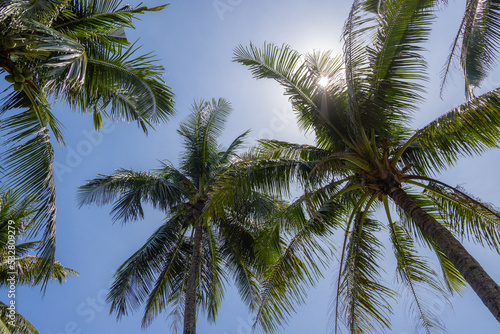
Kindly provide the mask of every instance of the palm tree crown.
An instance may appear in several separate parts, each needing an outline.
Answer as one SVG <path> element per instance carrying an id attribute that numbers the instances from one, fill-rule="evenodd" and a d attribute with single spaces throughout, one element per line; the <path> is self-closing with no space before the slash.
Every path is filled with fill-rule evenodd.
<path id="1" fill-rule="evenodd" d="M 176 331 L 178 322 L 184 317 L 183 333 L 195 333 L 197 308 L 205 310 L 210 321 L 214 320 L 223 296 L 224 282 L 233 277 L 244 301 L 252 309 L 257 305 L 258 291 L 257 276 L 261 271 L 256 250 L 256 237 L 260 230 L 258 222 L 279 208 L 281 204 L 273 199 L 255 192 L 242 191 L 238 193 L 233 190 L 234 179 L 231 164 L 238 157 L 236 153 L 248 131 L 239 136 L 226 148 L 222 148 L 217 141 L 222 132 L 230 107 L 227 101 L 221 99 L 210 103 L 202 101 L 194 104 L 191 116 L 179 126 L 178 132 L 183 139 L 183 150 L 179 169 L 164 162 L 159 169 L 148 172 L 138 172 L 122 169 L 111 175 L 101 175 L 80 188 L 80 203 L 101 205 L 114 202 L 113 210 L 114 218 L 125 222 L 144 217 L 143 204 L 148 203 L 167 214 L 165 221 L 140 249 L 126 261 L 118 270 L 108 298 L 111 303 L 111 309 L 119 317 L 137 309 L 140 305 L 145 304 L 143 326 L 147 326 L 159 313 L 169 308 L 174 319 L 172 330 Z"/>
<path id="2" fill-rule="evenodd" d="M 235 61 L 249 67 L 255 77 L 275 79 L 285 88 L 303 129 L 315 131 L 318 146 L 300 145 L 265 139 L 243 163 L 245 183 L 250 179 L 254 186 L 281 192 L 291 180 L 299 181 L 307 192 L 284 212 L 277 221 L 289 243 L 267 275 L 257 319 L 265 330 L 273 331 L 292 313 L 294 304 L 304 300 L 304 285 L 315 283 L 315 276 L 320 274 L 317 261 L 326 261 L 328 238 L 336 229 L 344 230 L 344 241 L 340 248 L 340 268 L 336 287 L 337 299 L 333 311 L 335 332 L 338 328 L 337 317 L 343 318 L 351 333 L 366 333 L 390 327 L 390 302 L 396 294 L 380 282 L 382 245 L 375 233 L 382 230 L 389 233 L 397 263 L 398 280 L 409 290 L 419 328 L 425 333 L 443 326 L 422 301 L 421 291 L 428 285 L 440 294 L 461 289 L 467 281 L 496 318 L 500 321 L 500 288 L 455 238 L 454 234 L 466 235 L 478 243 L 499 251 L 500 239 L 498 228 L 500 213 L 457 188 L 451 187 L 433 177 L 464 156 L 478 154 L 496 146 L 500 137 L 500 90 L 496 89 L 470 100 L 445 114 L 421 129 L 413 130 L 408 123 L 421 100 L 422 81 L 426 79 L 426 63 L 421 51 L 429 33 L 436 1 L 412 0 L 380 1 L 375 15 L 365 1 L 354 1 L 343 35 L 344 47 L 342 57 L 333 57 L 331 52 L 316 52 L 303 56 L 286 45 L 266 44 L 260 49 L 252 45 L 235 49 Z M 444 287 L 437 278 L 437 273 L 416 253 L 415 238 L 436 252 L 443 273 Z M 386 209 L 388 225 L 374 218 L 373 211 L 378 207 Z M 330 81 L 324 88 L 317 83 L 325 76 Z M 399 217 L 394 221 L 391 201 Z"/>
<path id="3" fill-rule="evenodd" d="M 36 220 L 31 234 L 42 232 L 41 257 L 54 260 L 55 250 L 55 222 L 56 214 L 53 164 L 54 154 L 50 139 L 51 133 L 59 143 L 63 144 L 62 126 L 51 110 L 49 101 L 56 99 L 62 100 L 72 109 L 93 115 L 95 129 L 101 129 L 103 116 L 116 120 L 136 121 L 146 133 L 149 126 L 167 120 L 173 113 L 173 94 L 161 78 L 163 69 L 150 54 L 140 55 L 135 45 L 128 42 L 123 29 L 133 27 L 132 21 L 139 14 L 149 11 L 160 11 L 165 5 L 152 8 L 144 6 L 133 8 L 129 5 L 121 6 L 121 1 L 18 0 L 0 1 L 0 74 L 6 73 L 5 79 L 13 84 L 3 97 L 0 112 L 0 122 L 4 145 L 2 153 L 2 164 L 6 173 L 4 182 L 26 194 L 30 194 L 38 198 Z M 45 270 L 52 270 L 49 264 Z"/>

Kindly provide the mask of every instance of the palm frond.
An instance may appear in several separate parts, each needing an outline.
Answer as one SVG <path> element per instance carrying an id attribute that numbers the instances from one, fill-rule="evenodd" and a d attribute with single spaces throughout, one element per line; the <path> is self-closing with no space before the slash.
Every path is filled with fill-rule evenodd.
<path id="1" fill-rule="evenodd" d="M 380 223 L 368 217 L 366 213 L 358 213 L 355 218 L 352 230 L 345 232 L 349 234 L 344 261 L 341 265 L 341 283 L 339 293 L 341 297 L 341 308 L 344 320 L 351 333 L 369 333 L 379 326 L 381 328 L 389 328 L 388 313 L 392 313 L 388 300 L 394 297 L 394 292 L 381 284 L 380 272 L 383 271 L 376 262 L 382 255 L 381 249 L 382 245 L 374 233 L 380 229 Z"/>
<path id="2" fill-rule="evenodd" d="M 139 6 L 135 8 L 129 5 L 121 6 L 121 1 L 117 0 L 105 1 L 101 0 L 99 1 L 72 1 L 69 7 L 72 15 L 61 15 L 53 23 L 51 28 L 62 32 L 67 35 L 75 35 L 83 37 L 93 37 L 97 34 L 101 38 L 107 35 L 112 35 L 121 29 L 133 27 L 132 20 L 136 18 L 136 14 L 142 14 L 147 11 L 160 11 L 168 5 L 162 5 L 151 8 L 144 6 Z M 126 38 L 123 42 L 126 42 Z"/>
<path id="3" fill-rule="evenodd" d="M 313 129 L 320 140 L 319 146 L 341 145 L 342 141 L 338 140 L 340 135 L 345 132 L 346 121 L 345 106 L 345 95 L 340 82 L 335 82 L 334 79 L 341 80 L 339 63 L 339 59 L 329 59 L 329 53 L 318 53 L 309 55 L 306 59 L 287 45 L 278 46 L 266 43 L 260 50 L 252 44 L 247 48 L 240 45 L 234 51 L 234 61 L 249 67 L 255 79 L 274 79 L 284 87 L 285 91 L 298 115 L 298 125 L 307 131 Z M 333 71 L 330 83 L 323 90 L 318 83 L 321 74 L 313 64 L 324 64 L 323 69 Z"/>
<path id="4" fill-rule="evenodd" d="M 330 151 L 316 147 L 311 145 L 290 143 L 282 141 L 262 139 L 264 140 L 259 140 L 259 145 L 253 148 L 254 151 L 257 157 L 265 159 L 287 159 L 294 160 L 315 161 L 323 159 L 331 153 Z"/>
<path id="5" fill-rule="evenodd" d="M 186 230 L 182 228 L 182 219 L 178 217 L 173 217 L 154 232 L 144 245 L 120 266 L 115 275 L 115 279 L 106 300 L 111 303 L 111 312 L 115 312 L 119 318 L 137 310 L 142 303 L 146 301 L 145 313 L 142 325 L 149 323 L 168 303 L 171 297 L 170 293 L 175 291 L 177 277 L 186 271 L 185 261 L 190 248 L 186 242 L 184 235 Z"/>
<path id="6" fill-rule="evenodd" d="M 86 185 L 79 187 L 78 194 L 78 202 L 82 205 L 94 203 L 98 205 L 104 205 L 116 201 L 112 210 L 114 220 L 120 220 L 127 222 L 132 220 L 144 218 L 144 212 L 142 204 L 150 204 L 154 207 L 166 212 L 171 208 L 181 203 L 184 199 L 186 194 L 184 184 L 179 181 L 176 174 L 170 180 L 165 174 L 159 175 L 154 171 L 150 173 L 123 169 L 119 169 L 115 174 L 109 175 L 104 175 L 89 181 Z"/>
<path id="7" fill-rule="evenodd" d="M 231 111 L 231 107 L 229 102 L 223 99 L 216 100 L 214 99 L 210 102 L 206 102 L 202 100 L 195 102 L 192 106 L 192 114 L 183 122 L 179 126 L 178 132 L 183 138 L 185 151 L 181 158 L 181 170 L 193 180 L 195 185 L 199 188 L 202 180 L 214 172 L 218 170 L 219 152 L 217 143 L 217 139 L 221 134 L 224 128 L 225 120 Z"/>
<path id="8" fill-rule="evenodd" d="M 356 121 L 356 117 L 359 119 L 361 111 L 358 104 L 369 94 L 369 87 L 364 80 L 369 73 L 368 63 L 367 50 L 364 46 L 367 33 L 373 29 L 373 17 L 363 12 L 363 7 L 367 7 L 360 1 L 354 1 L 349 14 L 348 18 L 344 24 L 342 38 L 344 42 L 343 50 L 343 54 L 345 66 L 345 72 L 347 89 L 349 98 L 348 101 L 352 116 Z"/>
<path id="9" fill-rule="evenodd" d="M 312 182 L 309 177 L 311 171 L 317 164 L 320 159 L 328 156 L 329 152 L 313 146 L 288 143 L 274 140 L 260 140 L 258 146 L 254 147 L 249 153 L 241 155 L 242 160 L 235 163 L 232 167 L 236 182 L 234 186 L 239 188 L 246 193 L 251 189 L 257 189 L 266 193 L 282 195 L 286 195 L 290 194 L 291 185 L 297 183 L 301 186 Z"/>
<path id="10" fill-rule="evenodd" d="M 179 234 L 176 244 L 170 245 L 170 250 L 165 262 L 160 269 L 161 271 L 156 277 L 156 281 L 150 281 L 150 285 L 154 285 L 150 291 L 145 306 L 145 310 L 142 322 L 142 328 L 146 328 L 154 319 L 157 315 L 169 306 L 171 306 L 170 317 L 174 318 L 171 326 L 174 333 L 176 333 L 178 328 L 178 324 L 182 322 L 182 318 L 184 311 L 185 296 L 187 280 L 188 280 L 189 264 L 191 262 L 192 246 L 191 240 L 189 240 L 185 237 L 186 229 Z"/>
<path id="11" fill-rule="evenodd" d="M 26 44 L 28 48 L 19 48 L 11 50 L 11 54 L 17 56 L 24 56 L 28 58 L 42 58 L 43 62 L 38 63 L 37 72 L 39 76 L 48 78 L 52 77 L 56 77 L 68 87 L 80 86 L 85 79 L 85 74 L 87 63 L 87 55 L 83 46 L 77 41 L 55 30 L 44 24 L 34 20 L 24 20 L 24 30 L 17 38 L 20 46 Z M 62 76 L 65 80 L 60 80 Z"/>
<path id="12" fill-rule="evenodd" d="M 226 273 L 224 269 L 225 263 L 219 248 L 220 241 L 217 231 L 213 228 L 206 228 L 204 235 L 205 242 L 203 242 L 202 263 L 199 287 L 201 298 L 200 306 L 202 310 L 206 312 L 208 321 L 214 323 L 224 295 L 224 281 L 227 281 Z"/>
<path id="13" fill-rule="evenodd" d="M 373 49 L 369 47 L 370 66 L 373 70 L 366 80 L 370 83 L 371 94 L 368 101 L 363 104 L 363 112 L 370 115 L 370 123 L 363 126 L 367 128 L 373 128 L 378 131 L 382 128 L 392 128 L 408 121 L 408 112 L 414 109 L 417 103 L 422 99 L 419 93 L 423 91 L 422 81 L 426 81 L 425 71 L 426 63 L 422 55 L 423 48 L 421 44 L 427 41 L 430 30 L 429 26 L 434 17 L 432 11 L 434 1 L 428 0 L 400 0 L 398 1 L 385 1 L 378 18 L 379 26 Z"/>
<path id="14" fill-rule="evenodd" d="M 466 4 L 463 20 L 459 34 L 462 40 L 460 54 L 460 62 L 465 78 L 465 88 L 466 96 L 473 96 L 472 89 L 479 86 L 490 71 L 498 57 L 497 49 L 500 44 L 500 1 L 494 0 L 490 1 L 468 0 Z"/>
<path id="15" fill-rule="evenodd" d="M 40 272 L 43 272 L 44 268 L 43 269 L 44 264 L 47 260 L 35 256 L 31 256 L 27 256 L 19 257 L 13 260 L 8 260 L 4 256 L 0 268 L 0 287 L 7 287 L 11 284 L 7 280 L 12 276 L 12 272 L 17 272 L 16 283 L 20 286 L 25 286 L 32 287 L 40 283 Z M 50 277 L 46 277 L 47 280 L 54 281 L 58 281 L 60 284 L 67 280 L 70 276 L 78 276 L 78 273 L 73 269 L 65 267 L 57 261 L 53 261 L 52 268 L 50 272 Z"/>
<path id="16" fill-rule="evenodd" d="M 429 267 L 425 261 L 417 255 L 412 239 L 408 232 L 401 226 L 390 221 L 389 229 L 394 250 L 397 262 L 398 281 L 406 288 L 411 301 L 409 311 L 413 315 L 417 330 L 423 333 L 431 333 L 434 329 L 440 331 L 444 331 L 444 325 L 437 315 L 432 312 L 430 299 L 439 298 L 446 300 L 446 292 L 438 280 L 437 273 Z"/>
<path id="17" fill-rule="evenodd" d="M 33 130 L 33 124 L 38 123 L 38 128 L 50 130 L 59 144 L 64 145 L 63 134 L 63 127 L 61 123 L 50 110 L 49 104 L 40 87 L 33 83 L 24 83 L 23 90 L 18 92 L 12 92 L 8 94 L 1 99 L 2 105 L 0 108 L 0 116 L 10 112 L 14 114 L 1 120 L 3 124 L 2 130 L 7 132 L 3 135 L 7 138 L 6 145 L 21 142 L 37 132 Z M 17 112 L 20 109 L 25 111 Z M 28 123 L 23 125 L 23 122 Z"/>
<path id="18" fill-rule="evenodd" d="M 283 226 L 285 227 L 283 236 L 290 236 L 289 242 L 280 238 L 277 233 L 271 230 L 268 234 L 273 240 L 267 241 L 270 245 L 272 253 L 279 252 L 277 258 L 267 272 L 261 295 L 261 304 L 257 310 L 256 325 L 262 327 L 264 331 L 273 333 L 286 324 L 289 318 L 294 311 L 296 305 L 304 303 L 307 293 L 307 288 L 313 286 L 321 276 L 320 265 L 326 265 L 330 259 L 329 244 L 328 238 L 335 228 L 342 225 L 345 209 L 342 205 L 331 201 L 324 203 L 314 212 L 307 214 L 308 206 L 304 204 L 305 196 L 291 205 L 275 217 L 277 225 L 272 229 L 277 231 Z"/>
<path id="19" fill-rule="evenodd" d="M 20 17 L 23 19 L 34 19 L 44 23 L 48 23 L 59 15 L 68 4 L 70 0 L 37 0 L 33 1 L 15 0 L 11 1 L 3 0 L 0 3 L 0 17 L 2 20 L 9 16 L 14 17 Z"/>
<path id="20" fill-rule="evenodd" d="M 382 0 L 365 0 L 362 2 L 363 8 L 363 9 L 369 12 L 379 14 L 382 9 L 383 4 L 384 6 L 384 1 Z"/>
<path id="21" fill-rule="evenodd" d="M 70 105 L 84 113 L 102 113 L 115 120 L 137 121 L 139 126 L 147 133 L 147 128 L 151 125 L 166 121 L 174 113 L 173 104 L 173 94 L 170 88 L 166 86 L 161 76 L 164 69 L 151 54 L 141 55 L 136 55 L 138 49 L 133 46 L 125 50 L 110 51 L 102 49 L 88 55 L 82 86 L 67 89 L 65 81 L 55 80 L 48 81 L 47 85 L 54 96 L 62 96 L 68 101 Z"/>
<path id="22" fill-rule="evenodd" d="M 20 314 L 14 310 L 13 317 L 9 316 L 11 312 L 8 305 L 7 305 L 0 301 L 0 332 L 7 334 L 39 334 L 39 331 L 25 318 Z"/>
<path id="23" fill-rule="evenodd" d="M 250 132 L 250 130 L 247 130 L 242 134 L 235 138 L 231 144 L 229 145 L 227 149 L 225 149 L 221 152 L 220 163 L 220 164 L 224 165 L 233 162 L 233 159 L 237 159 L 237 150 L 241 149 L 244 143 L 244 141 Z"/>
<path id="24" fill-rule="evenodd" d="M 491 148 L 498 147 L 498 139 L 500 135 L 500 115 L 498 111 L 500 106 L 500 89 L 494 89 L 455 108 L 419 130 L 415 142 L 407 150 L 402 157 L 405 164 L 412 163 L 417 170 L 424 175 L 436 173 L 455 163 L 460 157 L 471 156 L 482 153 Z"/>
<path id="25" fill-rule="evenodd" d="M 253 222 L 249 223 L 235 217 L 239 215 L 236 211 L 233 217 L 231 216 L 217 223 L 218 232 L 220 239 L 220 251 L 226 266 L 228 273 L 232 274 L 237 289 L 244 303 L 248 306 L 251 311 L 255 310 L 260 300 L 259 296 L 260 286 L 258 278 L 264 269 L 261 267 L 256 254 L 257 240 L 257 233 L 252 229 Z"/>
<path id="26" fill-rule="evenodd" d="M 47 128 L 41 126 L 37 114 L 31 109 L 2 120 L 3 130 L 9 138 L 8 147 L 2 159 L 7 171 L 6 176 L 9 185 L 15 186 L 17 190 L 31 197 L 36 198 L 33 208 L 35 209 L 34 222 L 30 231 L 30 237 L 42 232 L 41 248 L 39 254 L 42 264 L 39 279 L 46 283 L 53 269 L 53 263 L 55 256 L 55 224 L 56 212 L 55 187 L 53 165 L 54 155 Z"/>
<path id="27" fill-rule="evenodd" d="M 478 199 L 472 198 L 464 193 L 463 189 L 447 189 L 443 186 L 432 182 L 425 186 L 425 194 L 434 201 L 448 223 L 448 226 L 463 238 L 473 241 L 483 246 L 486 246 L 500 252 L 500 230 L 499 226 L 500 220 L 500 212 L 488 204 L 483 203 Z"/>
<path id="28" fill-rule="evenodd" d="M 33 218 L 36 212 L 33 204 L 36 202 L 35 198 L 26 196 L 21 192 L 15 189 L 9 189 L 3 185 L 0 189 L 0 246 L 5 245 L 8 239 L 8 235 L 9 225 L 18 230 L 28 229 L 34 223 Z"/>

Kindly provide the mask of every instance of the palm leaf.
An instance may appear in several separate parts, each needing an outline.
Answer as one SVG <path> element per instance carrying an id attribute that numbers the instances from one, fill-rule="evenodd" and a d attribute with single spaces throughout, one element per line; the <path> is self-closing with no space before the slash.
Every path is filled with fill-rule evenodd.
<path id="1" fill-rule="evenodd" d="M 217 139 L 223 131 L 225 121 L 231 110 L 229 102 L 223 99 L 215 100 L 214 98 L 211 103 L 201 100 L 192 104 L 192 114 L 183 122 L 179 126 L 178 133 L 182 136 L 185 152 L 181 158 L 181 170 L 194 181 L 197 188 L 203 187 L 204 180 L 214 172 L 218 170 L 219 154 Z"/>
<path id="2" fill-rule="evenodd" d="M 320 139 L 324 138 L 324 145 L 329 145 L 343 143 L 339 140 L 335 140 L 343 131 L 338 129 L 345 124 L 345 113 L 341 112 L 346 104 L 344 94 L 340 89 L 341 85 L 332 80 L 341 78 L 337 74 L 340 68 L 333 64 L 339 64 L 338 59 L 330 59 L 325 62 L 332 66 L 325 66 L 336 73 L 330 73 L 331 81 L 327 88 L 334 94 L 327 94 L 325 90 L 321 90 L 318 84 L 321 73 L 315 69 L 314 64 L 319 61 L 311 61 L 311 58 L 321 58 L 326 55 L 321 53 L 312 54 L 307 59 L 303 59 L 299 53 L 286 45 L 279 47 L 272 44 L 265 44 L 260 50 L 252 44 L 247 49 L 241 45 L 234 50 L 234 61 L 249 67 L 256 79 L 266 78 L 275 80 L 285 88 L 285 95 L 290 96 L 290 101 L 299 115 L 298 124 L 306 131 L 314 129 Z"/>
<path id="3" fill-rule="evenodd" d="M 431 182 L 425 188 L 426 193 L 436 204 L 447 221 L 450 228 L 458 233 L 458 234 L 483 246 L 488 246 L 500 253 L 500 231 L 499 227 L 500 219 L 500 213 L 490 205 L 482 203 L 480 200 L 465 195 L 463 189 L 452 190 Z"/>
<path id="4" fill-rule="evenodd" d="M 351 333 L 368 333 L 374 330 L 378 324 L 381 328 L 389 328 L 388 313 L 392 312 L 387 300 L 394 297 L 394 292 L 380 284 L 380 272 L 384 270 L 375 263 L 381 256 L 381 244 L 373 233 L 380 228 L 380 223 L 367 217 L 366 214 L 358 213 L 356 217 L 351 231 L 347 232 L 349 236 L 345 251 L 346 251 L 344 261 L 341 265 L 341 282 L 339 292 L 341 296 L 341 308 L 345 322 Z"/>
<path id="5" fill-rule="evenodd" d="M 44 264 L 47 260 L 34 256 L 28 256 L 19 257 L 12 261 L 12 265 L 10 260 L 6 260 L 7 256 L 2 256 L 2 260 L 0 268 L 0 286 L 7 287 L 11 284 L 7 281 L 13 271 L 17 273 L 16 282 L 19 286 L 26 286 L 31 287 L 37 285 L 39 281 L 40 272 L 43 272 L 44 268 L 43 269 Z M 55 280 L 61 283 L 65 282 L 68 277 L 73 276 L 78 276 L 78 273 L 73 269 L 65 267 L 59 262 L 55 261 L 52 265 L 52 269 L 50 273 L 50 277 L 45 278 L 52 281 Z"/>
<path id="6" fill-rule="evenodd" d="M 480 85 L 491 69 L 498 57 L 497 49 L 500 41 L 500 6 L 500 2 L 495 0 L 491 1 L 467 0 L 464 15 L 456 38 L 451 48 L 450 55 L 445 66 L 442 87 L 446 81 L 450 66 L 455 56 L 460 52 L 460 64 L 464 73 L 465 81 L 465 93 L 467 97 L 473 96 L 472 89 Z"/>
<path id="7" fill-rule="evenodd" d="M 444 331 L 444 327 L 442 322 L 437 315 L 433 314 L 432 309 L 427 306 L 431 305 L 431 299 L 441 297 L 446 299 L 446 292 L 443 288 L 438 280 L 436 272 L 430 268 L 424 260 L 417 256 L 412 239 L 408 232 L 403 227 L 391 222 L 389 228 L 392 242 L 397 262 L 397 267 L 398 279 L 407 290 L 412 302 L 408 310 L 414 315 L 417 330 L 424 333 L 429 333 L 435 329 L 439 331 Z"/>
<path id="8" fill-rule="evenodd" d="M 168 5 L 163 5 L 151 8 L 145 6 L 141 6 L 134 8 L 129 5 L 121 6 L 121 1 L 117 0 L 105 1 L 102 0 L 98 1 L 72 1 L 70 5 L 72 16 L 59 16 L 57 20 L 53 23 L 51 27 L 56 30 L 61 31 L 68 35 L 75 34 L 79 36 L 91 36 L 97 33 L 101 38 L 115 33 L 120 29 L 133 27 L 132 20 L 136 18 L 136 14 L 142 14 L 147 11 L 159 11 Z"/>
<path id="9" fill-rule="evenodd" d="M 453 164 L 462 156 L 471 156 L 482 153 L 491 148 L 497 147 L 500 134 L 500 115 L 499 111 L 500 102 L 499 89 L 494 89 L 455 108 L 419 130 L 415 141 L 403 155 L 404 164 L 412 163 L 417 170 L 425 175 L 429 173 L 436 173 Z"/>
<path id="10" fill-rule="evenodd" d="M 40 127 L 39 120 L 31 109 L 2 121 L 4 125 L 3 129 L 11 139 L 10 146 L 6 151 L 3 160 L 8 171 L 6 176 L 10 185 L 15 185 L 19 191 L 37 199 L 33 206 L 36 211 L 34 218 L 35 222 L 29 235 L 34 236 L 43 230 L 41 247 L 39 255 L 42 263 L 39 279 L 46 283 L 53 269 L 52 263 L 55 257 L 55 223 L 56 209 L 54 176 L 52 167 L 53 159 L 53 149 L 50 143 L 48 132 L 44 127 Z"/>
<path id="11" fill-rule="evenodd" d="M 0 301 L 0 332 L 7 334 L 39 334 L 38 330 L 26 319 L 21 315 L 14 310 L 14 321 L 9 316 L 10 313 L 9 306 Z M 14 322 L 14 325 L 11 325 L 12 321 Z"/>
<path id="12" fill-rule="evenodd" d="M 216 317 L 224 295 L 224 281 L 227 281 L 226 273 L 224 269 L 225 264 L 221 255 L 222 255 L 219 248 L 220 241 L 216 229 L 212 228 L 205 228 L 202 257 L 202 262 L 199 287 L 201 298 L 200 306 L 207 314 L 207 319 L 211 322 L 215 322 Z"/>
<path id="13" fill-rule="evenodd" d="M 259 268 L 256 251 L 256 233 L 251 228 L 252 224 L 245 223 L 241 223 L 240 220 L 234 217 L 229 217 L 217 224 L 220 240 L 220 252 L 226 265 L 228 271 L 234 278 L 235 284 L 242 299 L 251 311 L 255 310 L 259 302 L 260 285 L 258 279 L 258 272 L 262 273 L 263 268 Z M 235 216 L 240 215 L 236 211 Z M 238 243 L 239 247 L 233 247 Z"/>
<path id="14" fill-rule="evenodd" d="M 238 158 L 237 154 L 237 150 L 241 149 L 244 143 L 244 141 L 250 132 L 250 130 L 247 130 L 242 134 L 235 138 L 232 143 L 228 146 L 228 148 L 221 151 L 220 164 L 223 165 L 233 162 L 233 160 Z"/>
<path id="15" fill-rule="evenodd" d="M 60 14 L 60 13 L 68 4 L 69 0 L 37 0 L 33 1 L 15 0 L 2 0 L 0 3 L 0 17 L 3 21 L 7 16 L 34 19 L 41 22 L 48 23 Z"/>
<path id="16" fill-rule="evenodd" d="M 255 324 L 261 326 L 265 332 L 276 332 L 278 328 L 285 325 L 288 319 L 295 310 L 295 305 L 304 303 L 308 287 L 314 286 L 321 274 L 318 263 L 325 265 L 329 260 L 330 254 L 326 248 L 329 244 L 327 237 L 332 233 L 333 229 L 341 225 L 344 211 L 342 206 L 334 202 L 326 202 L 314 212 L 310 213 L 311 217 L 307 218 L 305 205 L 305 196 L 291 205 L 275 218 L 278 225 L 272 229 L 277 230 L 281 226 L 294 228 L 290 230 L 285 228 L 283 235 L 291 235 L 289 241 L 274 237 L 274 241 L 267 241 L 274 249 L 271 253 L 280 251 L 279 255 L 267 272 L 261 295 L 261 304 L 258 309 Z M 276 233 L 272 231 L 268 234 L 272 236 Z M 283 242 L 285 246 L 280 252 Z"/>
<path id="17" fill-rule="evenodd" d="M 147 203 L 165 212 L 179 204 L 184 200 L 185 190 L 183 183 L 179 182 L 178 175 L 164 173 L 161 175 L 154 171 L 150 173 L 133 171 L 124 169 L 119 169 L 114 175 L 102 175 L 98 178 L 91 180 L 85 185 L 79 188 L 78 195 L 78 202 L 82 205 L 94 203 L 98 205 L 104 205 L 116 201 L 112 211 L 114 220 L 120 220 L 127 222 L 132 220 L 144 218 L 144 211 L 141 203 Z M 169 175 L 173 176 L 169 179 Z"/>
<path id="18" fill-rule="evenodd" d="M 178 217 L 173 217 L 154 232 L 144 245 L 120 266 L 115 275 L 115 280 L 106 299 L 111 303 L 111 312 L 115 312 L 119 318 L 138 309 L 141 303 L 147 301 L 144 315 L 143 324 L 150 322 L 166 305 L 171 298 L 170 293 L 175 292 L 176 278 L 186 270 L 185 259 L 190 248 L 184 239 L 185 229 L 182 229 L 182 220 Z M 166 294 L 163 289 L 167 289 Z"/>
<path id="19" fill-rule="evenodd" d="M 346 82 L 349 99 L 348 100 L 350 112 L 355 120 L 359 120 L 360 115 L 359 102 L 365 99 L 369 94 L 369 87 L 366 83 L 365 79 L 369 73 L 367 50 L 364 46 L 367 32 L 373 30 L 373 18 L 362 11 L 363 7 L 360 1 L 354 1 L 349 14 L 348 18 L 344 24 L 342 37 L 344 42 L 343 51 L 344 60 L 346 72 Z"/>
<path id="20" fill-rule="evenodd" d="M 419 92 L 423 91 L 423 86 L 419 83 L 427 78 L 421 73 L 425 73 L 426 63 L 421 54 L 423 50 L 421 45 L 427 40 L 430 30 L 429 25 L 433 19 L 432 8 L 435 1 L 425 0 L 401 0 L 397 1 L 385 1 L 379 19 L 378 31 L 373 48 L 368 45 L 368 51 L 372 72 L 367 79 L 370 84 L 371 94 L 368 101 L 363 104 L 363 113 L 367 114 L 369 124 L 362 124 L 366 128 L 374 128 L 378 132 L 382 131 L 381 137 L 391 138 L 383 129 L 393 129 L 408 120 L 408 111 L 414 110 L 415 106 L 421 99 Z"/>

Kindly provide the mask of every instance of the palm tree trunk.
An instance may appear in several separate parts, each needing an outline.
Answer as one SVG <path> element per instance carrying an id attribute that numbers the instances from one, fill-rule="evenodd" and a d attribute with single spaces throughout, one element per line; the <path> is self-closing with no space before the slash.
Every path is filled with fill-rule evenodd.
<path id="1" fill-rule="evenodd" d="M 416 203 L 405 191 L 398 187 L 391 190 L 389 195 L 400 208 L 404 210 L 443 252 L 462 275 L 496 319 L 500 322 L 500 287 L 496 283 L 486 272 L 474 258 L 452 234 L 451 232 L 439 223 Z"/>
<path id="2" fill-rule="evenodd" d="M 193 245 L 193 251 L 186 287 L 184 318 L 184 323 L 183 334 L 196 334 L 196 313 L 197 305 L 196 300 L 197 294 L 198 278 L 200 273 L 200 269 L 202 249 L 202 240 L 203 224 L 200 220 L 195 226 Z"/>

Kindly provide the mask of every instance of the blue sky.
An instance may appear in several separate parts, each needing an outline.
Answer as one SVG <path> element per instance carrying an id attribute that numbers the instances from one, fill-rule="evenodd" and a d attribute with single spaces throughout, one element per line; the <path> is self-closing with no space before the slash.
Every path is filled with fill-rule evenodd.
<path id="1" fill-rule="evenodd" d="M 159 160 L 178 161 L 180 142 L 176 131 L 178 122 L 187 116 L 193 99 L 223 97 L 231 102 L 234 109 L 221 142 L 228 144 L 235 137 L 251 127 L 251 139 L 272 138 L 301 143 L 313 143 L 313 136 L 304 136 L 297 128 L 290 106 L 279 85 L 270 81 L 255 81 L 246 67 L 231 62 L 233 49 L 239 44 L 248 45 L 250 41 L 260 46 L 264 41 L 279 44 L 286 43 L 303 53 L 317 49 L 332 49 L 337 53 L 341 52 L 340 33 L 351 2 L 318 0 L 302 1 L 225 0 L 215 1 L 173 1 L 163 12 L 143 14 L 135 29 L 127 32 L 131 41 L 140 38 L 143 52 L 154 51 L 166 69 L 165 79 L 176 95 L 177 116 L 146 136 L 134 124 L 108 123 L 101 134 L 92 131 L 92 118 L 77 114 L 57 103 L 54 109 L 65 126 L 66 147 L 56 148 L 56 171 L 58 204 L 57 257 L 63 264 L 80 272 L 80 278 L 71 278 L 63 285 L 51 284 L 42 299 L 38 289 L 20 289 L 18 296 L 19 309 L 43 334 L 140 333 L 140 314 L 124 318 L 118 322 L 108 314 L 109 306 L 102 301 L 116 268 L 145 242 L 164 217 L 159 213 L 148 209 L 145 220 L 123 226 L 119 223 L 113 224 L 109 215 L 110 208 L 86 207 L 78 209 L 76 201 L 76 188 L 99 173 L 108 174 L 121 167 L 142 170 L 157 168 Z M 462 83 L 458 73 L 448 87 L 441 101 L 438 96 L 440 71 L 463 10 L 463 1 L 450 1 L 450 7 L 438 13 L 438 20 L 427 52 L 431 80 L 428 87 L 428 100 L 415 116 L 415 127 L 421 126 L 464 101 Z M 465 159 L 441 176 L 443 180 L 453 185 L 460 184 L 473 194 L 491 203 L 500 203 L 497 169 L 500 153 L 497 149 L 480 157 Z M 453 298 L 454 310 L 437 301 L 430 301 L 452 334 L 461 334 L 498 332 L 498 324 L 471 290 L 467 288 L 462 295 Z M 326 333 L 329 301 L 332 294 L 331 284 L 336 268 L 325 270 L 325 278 L 311 292 L 306 306 L 301 307 L 282 333 Z M 198 326 L 199 334 L 250 334 L 251 319 L 232 288 L 228 287 L 225 300 L 216 324 L 207 324 L 201 317 Z M 466 245 L 495 280 L 500 283 L 500 269 L 497 253 Z M 413 326 L 407 315 L 405 301 L 401 300 L 394 308 L 392 333 L 403 334 L 413 333 Z M 169 333 L 169 323 L 165 316 L 161 316 L 143 333 Z M 485 85 L 489 90 L 499 86 L 498 75 L 492 75 Z M 395 282 L 392 263 L 387 261 L 387 281 Z M 156 0 L 144 2 L 150 7 L 164 3 Z M 385 256 L 392 256 L 389 246 Z"/>

